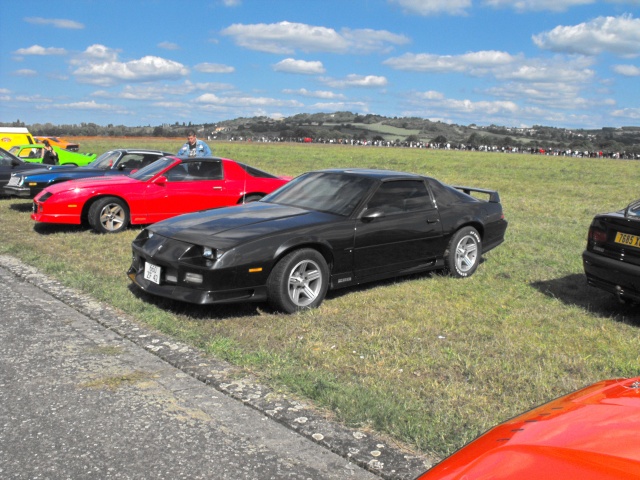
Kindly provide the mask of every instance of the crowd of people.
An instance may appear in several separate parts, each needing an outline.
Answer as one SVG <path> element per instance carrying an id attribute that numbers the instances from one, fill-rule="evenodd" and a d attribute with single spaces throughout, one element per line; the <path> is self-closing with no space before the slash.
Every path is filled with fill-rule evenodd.
<path id="1" fill-rule="evenodd" d="M 469 145 L 462 143 L 443 142 L 401 141 L 392 142 L 381 140 L 349 139 L 332 139 L 314 138 L 311 143 L 335 144 L 357 146 L 390 147 L 448 150 L 476 151 L 504 153 L 542 155 L 585 158 L 605 158 L 635 160 L 640 160 L 640 153 L 628 151 L 585 150 L 577 150 L 569 148 L 545 147 L 536 146 L 527 148 L 492 145 Z M 228 140 L 232 141 L 265 142 L 269 143 L 278 142 L 287 142 L 308 143 L 308 137 L 291 138 L 289 137 L 267 136 L 232 136 Z"/>

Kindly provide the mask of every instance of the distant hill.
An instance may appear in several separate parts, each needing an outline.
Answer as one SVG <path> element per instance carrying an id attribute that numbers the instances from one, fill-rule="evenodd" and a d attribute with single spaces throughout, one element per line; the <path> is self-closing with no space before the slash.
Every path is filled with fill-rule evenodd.
<path id="1" fill-rule="evenodd" d="M 473 124 L 466 126 L 436 122 L 416 117 L 386 117 L 371 114 L 363 115 L 346 112 L 302 114 L 279 119 L 265 117 L 239 118 L 213 123 L 200 124 L 180 123 L 133 127 L 83 123 L 78 125 L 26 124 L 19 121 L 0 125 L 5 126 L 27 126 L 33 134 L 68 136 L 80 135 L 101 136 L 138 136 L 183 137 L 189 128 L 195 128 L 200 138 L 224 140 L 285 141 L 306 141 L 334 143 L 384 143 L 397 145 L 410 144 L 448 144 L 453 148 L 478 148 L 483 147 L 530 149 L 621 152 L 640 154 L 640 127 L 604 128 L 591 130 L 558 128 L 535 125 L 529 128 L 521 128 L 492 125 L 480 126 Z"/>

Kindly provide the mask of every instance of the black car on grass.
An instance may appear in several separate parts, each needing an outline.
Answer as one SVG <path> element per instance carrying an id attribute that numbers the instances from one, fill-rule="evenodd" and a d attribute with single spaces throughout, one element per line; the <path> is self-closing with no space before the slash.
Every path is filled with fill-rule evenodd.
<path id="1" fill-rule="evenodd" d="M 267 300 L 275 309 L 289 313 L 319 306 L 328 290 L 429 270 L 445 269 L 455 277 L 468 277 L 474 273 L 483 254 L 502 243 L 507 226 L 498 193 L 492 190 L 448 186 L 433 178 L 409 173 L 367 169 L 334 169 L 303 174 L 259 201 L 240 206 L 209 210 L 183 215 L 154 224 L 144 229 L 132 243 L 133 259 L 128 275 L 137 286 L 151 294 L 197 304 L 209 304 Z"/>
<path id="2" fill-rule="evenodd" d="M 614 294 L 621 302 L 630 301 L 635 303 L 640 302 L 640 200 L 635 200 L 623 209 L 615 212 L 598 214 L 594 217 L 589 228 L 587 245 L 583 255 L 583 264 L 588 284 L 592 286 Z"/>

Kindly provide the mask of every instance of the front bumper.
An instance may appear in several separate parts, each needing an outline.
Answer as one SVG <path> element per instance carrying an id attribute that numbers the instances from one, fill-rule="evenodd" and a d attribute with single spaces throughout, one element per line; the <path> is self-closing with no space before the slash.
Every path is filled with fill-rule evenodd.
<path id="1" fill-rule="evenodd" d="M 6 186 L 3 186 L 3 191 L 5 195 L 23 198 L 32 198 L 31 189 L 28 187 Z"/>
<path id="2" fill-rule="evenodd" d="M 196 304 L 216 304 L 266 301 L 267 297 L 267 293 L 266 286 L 251 287 L 222 290 L 205 290 L 164 283 L 158 284 L 152 282 L 144 278 L 144 267 L 140 268 L 132 265 L 127 273 L 132 282 L 141 289 L 150 294 L 175 300 Z"/>
<path id="3" fill-rule="evenodd" d="M 585 250 L 582 255 L 583 259 L 583 264 L 588 284 L 595 287 L 616 295 L 621 300 L 630 300 L 636 302 L 640 302 L 640 266 L 627 263 L 618 260 L 607 258 L 589 251 Z"/>

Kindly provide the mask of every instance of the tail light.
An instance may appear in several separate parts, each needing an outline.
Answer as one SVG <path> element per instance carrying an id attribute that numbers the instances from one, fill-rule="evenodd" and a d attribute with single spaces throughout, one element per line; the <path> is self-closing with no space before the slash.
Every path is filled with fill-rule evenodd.
<path id="1" fill-rule="evenodd" d="M 599 228 L 593 226 L 589 228 L 588 239 L 595 242 L 600 243 L 605 243 L 607 240 L 607 235 L 606 231 Z"/>

